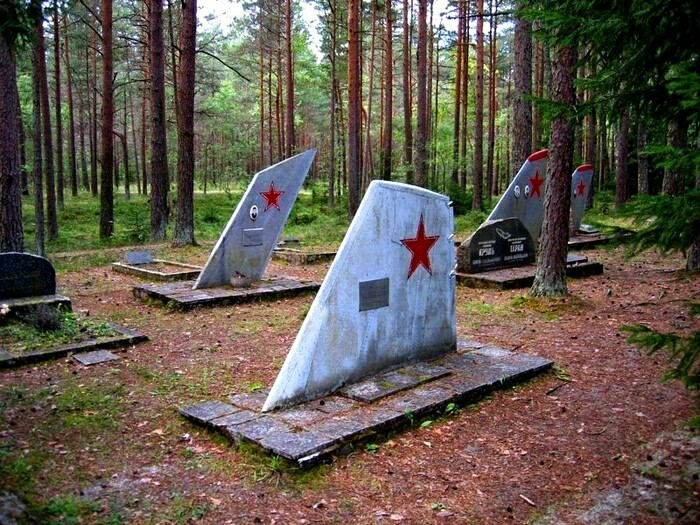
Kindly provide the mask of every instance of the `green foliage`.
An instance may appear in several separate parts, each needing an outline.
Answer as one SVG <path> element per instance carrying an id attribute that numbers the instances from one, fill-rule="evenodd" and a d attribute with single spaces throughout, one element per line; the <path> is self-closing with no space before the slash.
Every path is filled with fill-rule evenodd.
<path id="1" fill-rule="evenodd" d="M 692 190 L 680 196 L 660 195 L 655 196 L 639 195 L 622 209 L 621 213 L 625 216 L 631 218 L 639 229 L 624 240 L 628 248 L 628 255 L 632 256 L 652 248 L 657 248 L 664 253 L 679 251 L 685 254 L 688 249 L 697 241 L 700 235 L 700 190 Z"/>
<path id="2" fill-rule="evenodd" d="M 623 330 L 631 334 L 627 341 L 645 349 L 651 356 L 664 349 L 669 355 L 669 359 L 676 362 L 675 366 L 664 375 L 664 379 L 680 379 L 688 389 L 697 393 L 700 388 L 700 331 L 696 331 L 686 338 L 674 333 L 662 333 L 654 331 L 645 325 L 622 326 Z M 691 308 L 691 314 L 695 316 L 700 315 L 700 303 L 692 303 Z"/>

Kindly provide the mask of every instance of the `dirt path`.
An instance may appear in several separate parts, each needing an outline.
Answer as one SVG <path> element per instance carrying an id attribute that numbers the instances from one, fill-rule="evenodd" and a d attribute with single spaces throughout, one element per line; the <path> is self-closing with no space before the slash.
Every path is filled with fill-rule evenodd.
<path id="1" fill-rule="evenodd" d="M 681 257 L 663 258 L 653 254 L 627 262 L 617 250 L 584 252 L 605 265 L 604 275 L 569 282 L 571 295 L 563 300 L 532 301 L 524 298 L 525 291 L 487 291 L 457 287 L 458 337 L 554 359 L 556 370 L 429 424 L 358 448 L 308 472 L 297 472 L 245 446 L 237 447 L 177 416 L 177 406 L 246 391 L 272 383 L 311 303 L 311 297 L 182 313 L 135 301 L 130 290 L 138 280 L 103 267 L 58 274 L 59 292 L 73 298 L 74 308 L 144 331 L 152 340 L 122 353 L 119 361 L 88 369 L 69 359 L 0 373 L 0 464 L 4 485 L 29 503 L 30 511 L 81 516 L 84 523 L 335 523 L 696 523 L 698 515 L 698 434 L 679 430 L 699 408 L 679 383 L 658 380 L 669 365 L 663 355 L 650 357 L 627 343 L 620 325 L 643 322 L 659 330 L 688 334 L 700 326 L 687 309 L 686 300 L 700 301 L 700 278 L 683 274 Z M 328 265 L 299 267 L 274 263 L 272 271 L 321 280 Z M 203 247 L 188 262 L 202 265 L 209 251 Z"/>

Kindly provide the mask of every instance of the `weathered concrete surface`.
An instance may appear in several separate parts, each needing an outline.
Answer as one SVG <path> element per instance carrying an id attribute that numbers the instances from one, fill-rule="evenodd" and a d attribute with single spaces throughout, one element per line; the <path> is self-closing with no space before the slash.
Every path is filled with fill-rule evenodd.
<path id="1" fill-rule="evenodd" d="M 85 366 L 89 366 L 118 359 L 118 356 L 113 353 L 106 350 L 95 350 L 92 351 L 75 354 L 74 353 L 73 358 Z"/>
<path id="2" fill-rule="evenodd" d="M 541 150 L 530 155 L 516 175 L 486 220 L 490 221 L 500 219 L 517 218 L 530 233 L 534 246 L 538 246 L 543 217 L 543 205 L 545 193 L 547 172 L 548 150 Z"/>
<path id="3" fill-rule="evenodd" d="M 290 212 L 316 154 L 316 150 L 309 150 L 274 165 L 256 174 L 245 192 L 213 250 L 203 270 L 193 285 L 194 290 L 224 285 L 238 284 L 245 285 L 261 279 Z"/>
<path id="4" fill-rule="evenodd" d="M 269 410 L 315 398 L 375 373 L 413 361 L 431 358 L 454 350 L 456 342 L 454 279 L 453 213 L 447 197 L 415 186 L 383 181 L 372 181 L 366 194 L 295 340 L 264 407 Z"/>
<path id="5" fill-rule="evenodd" d="M 313 281 L 288 277 L 268 276 L 252 283 L 247 287 L 234 287 L 230 285 L 194 290 L 191 282 L 180 281 L 161 285 L 140 285 L 133 288 L 133 295 L 142 300 L 153 299 L 178 309 L 186 310 L 201 307 L 209 307 L 243 303 L 261 300 L 272 300 L 317 291 L 321 285 Z"/>
<path id="6" fill-rule="evenodd" d="M 197 278 L 202 271 L 202 267 L 178 262 L 159 259 L 153 259 L 148 263 L 141 263 L 137 264 L 117 262 L 112 263 L 112 269 L 118 272 L 124 273 L 147 279 L 162 281 L 176 281 L 193 280 Z M 156 270 L 146 267 L 152 263 L 158 265 L 162 265 L 162 270 Z"/>
<path id="7" fill-rule="evenodd" d="M 575 233 L 580 230 L 587 200 L 589 195 L 593 177 L 593 165 L 588 164 L 577 167 L 572 176 L 571 216 L 571 231 Z"/>
<path id="8" fill-rule="evenodd" d="M 427 363 L 421 362 L 391 372 L 399 376 L 422 376 L 421 372 L 432 373 L 432 377 L 425 377 L 415 386 L 364 402 L 341 395 L 352 391 L 352 386 L 337 393 L 285 409 L 262 413 L 262 408 L 267 392 L 262 391 L 231 396 L 229 403 L 209 401 L 179 409 L 181 414 L 197 423 L 216 429 L 234 441 L 243 440 L 257 444 L 269 453 L 278 455 L 304 466 L 337 452 L 347 444 L 372 438 L 379 439 L 388 432 L 418 424 L 421 419 L 443 413 L 449 403 L 462 404 L 471 403 L 496 389 L 506 388 L 514 383 L 531 377 L 549 368 L 553 361 L 540 357 L 520 354 L 473 342 L 460 342 L 457 351 Z M 385 387 L 387 374 L 380 374 L 363 381 L 364 389 L 380 391 Z"/>

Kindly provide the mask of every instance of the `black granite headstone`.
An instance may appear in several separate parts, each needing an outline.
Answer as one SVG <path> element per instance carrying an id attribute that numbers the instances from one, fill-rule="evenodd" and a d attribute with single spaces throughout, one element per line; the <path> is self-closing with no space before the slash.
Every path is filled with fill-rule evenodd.
<path id="1" fill-rule="evenodd" d="M 458 248 L 458 271 L 465 273 L 475 273 L 504 268 L 519 266 L 535 262 L 535 248 L 530 234 L 518 218 L 509 218 L 486 222 Z"/>
<path id="2" fill-rule="evenodd" d="M 0 253 L 0 299 L 14 299 L 56 294 L 56 283 L 55 270 L 49 261 L 42 257 L 32 254 L 13 252 Z"/>

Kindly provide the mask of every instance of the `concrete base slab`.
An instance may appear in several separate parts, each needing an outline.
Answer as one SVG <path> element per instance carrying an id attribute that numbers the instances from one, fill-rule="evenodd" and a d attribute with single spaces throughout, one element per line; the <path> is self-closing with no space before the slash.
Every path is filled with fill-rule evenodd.
<path id="1" fill-rule="evenodd" d="M 82 364 L 88 366 L 119 359 L 118 356 L 113 353 L 106 350 L 98 350 L 82 353 L 76 354 L 72 357 Z"/>
<path id="2" fill-rule="evenodd" d="M 16 355 L 0 347 L 0 369 L 23 365 L 63 357 L 69 354 L 74 353 L 103 349 L 122 349 L 136 344 L 140 342 L 148 340 L 147 336 L 127 328 L 110 324 L 109 328 L 119 334 L 111 337 L 105 337 L 98 339 L 88 340 L 77 343 L 65 345 L 58 347 L 28 352 Z"/>
<path id="3" fill-rule="evenodd" d="M 419 419 L 444 412 L 449 403 L 464 404 L 472 402 L 494 390 L 504 388 L 542 372 L 552 366 L 552 361 L 541 357 L 521 354 L 477 343 L 461 341 L 456 352 L 427 363 L 419 363 L 408 366 L 402 371 L 410 370 L 417 382 L 414 386 L 386 392 L 381 387 L 386 384 L 387 373 L 380 374 L 358 384 L 367 386 L 373 384 L 386 395 L 368 397 L 363 401 L 345 396 L 349 393 L 368 389 L 347 387 L 337 393 L 286 409 L 266 413 L 260 412 L 267 393 L 262 391 L 231 396 L 229 403 L 210 401 L 180 408 L 180 414 L 195 422 L 216 429 L 234 441 L 242 440 L 256 444 L 271 454 L 279 455 L 302 466 L 309 465 L 339 451 L 345 445 L 370 438 L 377 439 L 389 432 L 417 424 Z M 399 371 L 389 373 L 395 381 Z"/>
<path id="4" fill-rule="evenodd" d="M 272 256 L 273 260 L 282 261 L 298 265 L 306 265 L 332 261 L 336 255 L 337 251 L 318 251 L 288 248 L 277 248 L 273 251 Z"/>
<path id="5" fill-rule="evenodd" d="M 53 307 L 64 307 L 68 312 L 72 310 L 71 300 L 67 297 L 57 294 L 53 294 L 51 295 L 47 295 L 9 299 L 1 299 L 0 304 L 7 305 L 9 308 L 11 316 L 12 315 L 23 313 L 38 306 L 45 305 Z"/>
<path id="6" fill-rule="evenodd" d="M 161 281 L 174 281 L 193 280 L 197 278 L 201 272 L 202 267 L 183 263 L 158 259 L 153 260 L 142 264 L 132 264 L 120 262 L 116 262 L 112 263 L 112 269 L 115 271 L 132 275 L 145 279 Z"/>
<path id="7" fill-rule="evenodd" d="M 474 288 L 515 289 L 530 287 L 534 281 L 536 267 L 535 263 L 523 266 L 473 274 L 456 272 L 456 278 L 458 284 Z M 567 276 L 573 278 L 587 277 L 593 275 L 599 275 L 603 273 L 603 267 L 602 263 L 587 261 L 567 265 Z"/>
<path id="8" fill-rule="evenodd" d="M 580 231 L 569 238 L 568 247 L 571 250 L 581 250 L 592 249 L 600 245 L 604 245 L 612 241 L 611 237 L 599 231 L 588 233 Z"/>
<path id="9" fill-rule="evenodd" d="M 134 287 L 133 294 L 141 300 L 153 299 L 175 308 L 185 310 L 206 306 L 219 306 L 264 300 L 271 300 L 316 291 L 321 286 L 314 281 L 297 279 L 290 277 L 267 276 L 259 281 L 252 283 L 250 287 L 242 287 L 224 286 L 192 290 L 192 281 L 183 281 L 166 284 L 160 286 L 152 285 L 143 285 Z"/>

